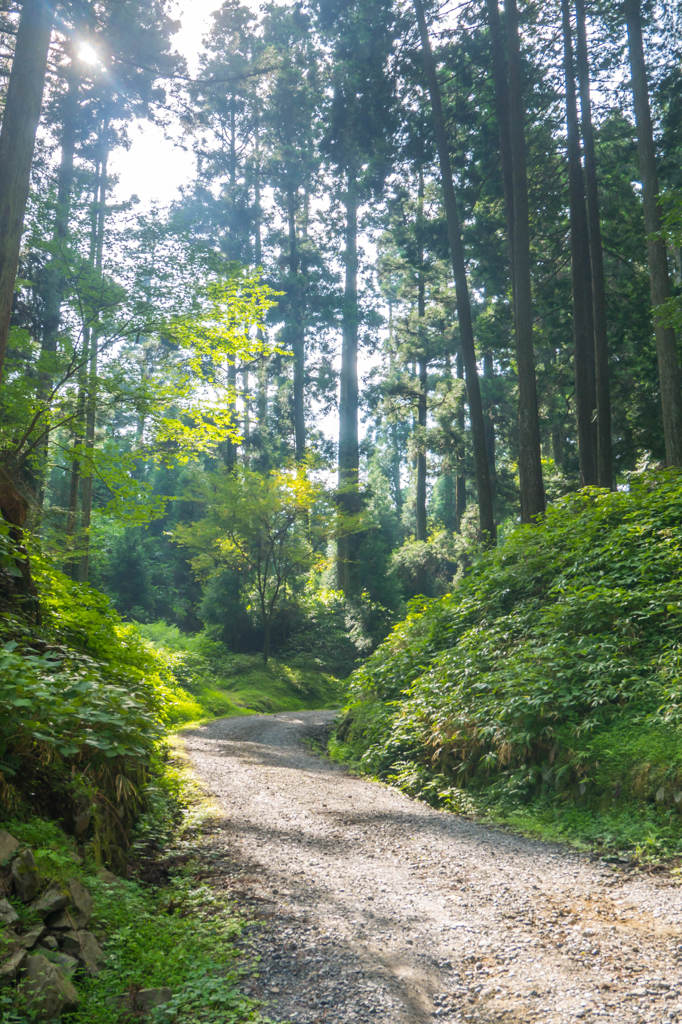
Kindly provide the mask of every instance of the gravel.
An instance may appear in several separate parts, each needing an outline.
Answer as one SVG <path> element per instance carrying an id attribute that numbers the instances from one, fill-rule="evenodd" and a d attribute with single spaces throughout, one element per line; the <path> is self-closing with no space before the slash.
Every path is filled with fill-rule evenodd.
<path id="1" fill-rule="evenodd" d="M 310 750 L 310 739 L 324 739 L 335 714 L 323 711 L 223 719 L 184 734 L 187 752 L 198 775 L 221 809 L 204 848 L 204 876 L 236 900 L 251 921 L 249 944 L 260 960 L 251 993 L 264 1001 L 264 1012 L 274 1020 L 308 1024 L 532 1024 L 604 1024 L 682 1024 L 682 886 L 668 875 L 652 876 L 606 865 L 560 846 L 525 839 L 435 810 L 388 787 L 357 778 Z"/>

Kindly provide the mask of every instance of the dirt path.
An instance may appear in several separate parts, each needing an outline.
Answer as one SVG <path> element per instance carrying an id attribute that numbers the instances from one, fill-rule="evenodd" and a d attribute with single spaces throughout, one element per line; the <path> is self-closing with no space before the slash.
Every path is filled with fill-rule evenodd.
<path id="1" fill-rule="evenodd" d="M 567 1024 L 574 1021 L 617 1024 L 665 1024 L 682 1021 L 682 887 L 669 880 L 623 874 L 564 849 L 519 838 L 436 811 L 389 788 L 353 777 L 308 750 L 305 739 L 323 735 L 333 716 L 327 711 L 219 720 L 184 736 L 195 770 L 225 812 L 209 841 L 207 874 L 265 924 L 251 935 L 262 962 L 256 992 L 272 1018 L 306 1024 L 419 1024 L 434 1020 L 452 1024 Z"/>

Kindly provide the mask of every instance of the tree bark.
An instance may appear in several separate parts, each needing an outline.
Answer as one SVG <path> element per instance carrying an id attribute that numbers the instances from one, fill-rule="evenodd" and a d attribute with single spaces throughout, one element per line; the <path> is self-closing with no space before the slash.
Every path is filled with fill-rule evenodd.
<path id="1" fill-rule="evenodd" d="M 41 445 L 40 474 L 38 490 L 38 506 L 41 511 L 44 505 L 49 437 L 49 400 L 54 378 L 54 359 L 57 349 L 62 301 L 64 296 L 65 278 L 62 262 L 68 231 L 74 175 L 74 159 L 79 81 L 72 57 L 67 73 L 67 90 L 64 100 L 61 136 L 61 154 L 57 182 L 57 195 L 52 240 L 52 251 L 45 275 L 44 300 L 45 305 L 43 318 L 41 346 L 41 361 L 44 365 L 39 378 L 38 398 L 45 408 L 44 416 L 46 420 L 45 437 Z"/>
<path id="2" fill-rule="evenodd" d="M 581 109 L 582 135 L 584 147 L 584 165 L 587 203 L 588 233 L 592 287 L 595 377 L 595 392 L 597 415 L 597 482 L 604 487 L 613 489 L 613 468 L 608 346 L 605 283 L 595 143 L 591 112 L 590 82 L 585 9 L 584 0 L 575 0 L 577 36 L 576 57 Z"/>
<path id="3" fill-rule="evenodd" d="M 459 411 L 457 421 L 459 435 L 462 439 L 457 456 L 457 469 L 455 483 L 455 532 L 460 532 L 462 520 L 467 506 L 466 465 L 464 445 L 463 441 L 465 429 L 465 415 L 464 404 L 460 402 Z M 456 375 L 458 380 L 463 381 L 464 377 L 463 360 L 459 352 L 456 358 Z"/>
<path id="4" fill-rule="evenodd" d="M 518 408 L 520 504 L 522 522 L 529 522 L 545 510 L 545 498 L 542 474 L 533 337 L 527 171 L 521 80 L 521 67 L 516 0 L 507 0 L 506 33 L 502 31 L 497 0 L 487 0 L 488 20 L 491 37 L 495 91 L 510 259 L 519 393 Z"/>
<path id="5" fill-rule="evenodd" d="M 424 322 L 426 310 L 425 296 L 423 203 L 424 199 L 424 187 L 423 170 L 420 166 L 419 173 L 416 228 L 417 260 L 417 275 L 418 357 L 417 361 L 419 386 L 417 417 L 419 432 L 417 451 L 416 506 L 416 525 L 415 536 L 417 541 L 427 541 L 426 485 L 427 467 L 425 444 L 425 434 L 427 422 L 428 362 L 424 332 Z"/>
<path id="6" fill-rule="evenodd" d="M 667 465 L 682 466 L 682 402 L 680 370 L 675 331 L 661 323 L 656 308 L 668 300 L 671 293 L 665 243 L 660 235 L 661 219 L 658 201 L 658 178 L 642 36 L 641 10 L 639 0 L 625 0 L 624 9 L 627 28 L 640 169 L 642 179 L 644 218 L 646 228 L 651 300 L 653 308 L 666 461 Z"/>
<path id="7" fill-rule="evenodd" d="M 527 169 L 521 77 L 521 61 L 516 0 L 506 0 L 507 15 L 506 28 L 509 61 L 509 114 L 512 191 L 512 277 L 515 285 L 514 306 L 518 383 L 519 467 L 521 518 L 523 522 L 530 522 L 545 510 L 545 496 L 542 472 L 533 333 L 533 323 Z"/>
<path id="8" fill-rule="evenodd" d="M 93 500 L 93 456 L 95 443 L 98 397 L 98 355 L 99 333 L 96 323 L 90 331 L 85 409 L 85 436 L 84 440 L 86 473 L 81 471 L 81 537 L 82 549 L 78 570 L 78 579 L 82 582 L 87 582 L 89 577 L 90 553 L 90 534 Z M 100 129 L 100 150 L 93 216 L 94 232 L 94 269 L 101 274 L 103 262 L 103 249 L 106 214 L 106 201 L 108 146 L 107 134 L 109 125 L 106 119 Z"/>
<path id="9" fill-rule="evenodd" d="M 49 45 L 53 20 L 53 5 L 42 0 L 24 0 L 0 132 L 0 384 L 5 361 L 22 231 L 28 194 L 35 139 L 41 109 Z"/>
<path id="10" fill-rule="evenodd" d="M 456 291 L 457 310 L 472 431 L 478 498 L 480 531 L 485 542 L 494 544 L 496 537 L 492 490 L 486 448 L 486 435 L 475 349 L 471 311 L 459 214 L 453 182 L 451 163 L 443 116 L 440 88 L 426 23 L 422 0 L 414 0 L 414 7 L 420 34 L 425 74 L 431 102 L 434 132 L 438 152 L 449 245 Z"/>
<path id="11" fill-rule="evenodd" d="M 341 527 L 337 544 L 337 571 L 338 585 L 347 596 L 354 592 L 354 564 L 357 545 L 356 536 L 350 529 L 349 519 L 359 512 L 358 372 L 357 367 L 358 345 L 358 319 L 357 286 L 358 260 L 357 243 L 359 202 L 355 168 L 348 168 L 345 202 L 346 223 L 344 260 L 345 274 L 342 333 L 342 356 L 340 381 L 338 471 L 338 500 L 342 515 Z"/>
<path id="12" fill-rule="evenodd" d="M 305 456 L 306 438 L 305 428 L 304 395 L 305 334 L 300 283 L 300 266 L 296 220 L 296 196 L 291 189 L 287 196 L 287 209 L 289 252 L 289 266 L 290 282 L 287 308 L 293 357 L 293 408 L 295 451 L 295 460 L 300 463 Z"/>
<path id="13" fill-rule="evenodd" d="M 592 315 L 592 296 L 590 260 L 584 186 L 580 153 L 571 21 L 568 0 L 561 0 L 564 58 L 567 130 L 567 152 L 569 184 L 571 265 L 572 273 L 574 356 L 575 387 L 580 472 L 582 485 L 597 484 L 596 449 L 596 436 L 594 424 L 595 397 L 594 342 Z"/>

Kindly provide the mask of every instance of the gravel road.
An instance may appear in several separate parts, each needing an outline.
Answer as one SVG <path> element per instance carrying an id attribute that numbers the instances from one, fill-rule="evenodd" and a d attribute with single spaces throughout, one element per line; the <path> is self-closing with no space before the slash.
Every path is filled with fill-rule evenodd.
<path id="1" fill-rule="evenodd" d="M 273 1020 L 310 1024 L 423 1024 L 437 1020 L 449 1024 L 592 1024 L 667 1024 L 682 1021 L 682 884 L 666 876 L 635 875 L 594 862 L 562 847 L 527 840 L 432 809 L 388 787 L 350 776 L 342 768 L 311 752 L 305 741 L 323 738 L 333 718 L 332 712 L 307 712 L 219 720 L 184 735 L 187 752 L 200 779 L 222 809 L 205 846 L 206 876 L 236 899 L 249 916 L 263 923 L 250 930 L 251 943 L 260 957 L 260 975 L 252 990 Z"/>

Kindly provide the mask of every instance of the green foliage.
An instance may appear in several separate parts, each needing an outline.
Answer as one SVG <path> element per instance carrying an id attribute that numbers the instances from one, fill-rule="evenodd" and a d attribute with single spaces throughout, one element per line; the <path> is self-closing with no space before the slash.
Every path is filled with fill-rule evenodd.
<path id="1" fill-rule="evenodd" d="M 205 502 L 206 514 L 201 520 L 177 527 L 176 534 L 181 543 L 195 553 L 191 563 L 200 577 L 214 580 L 228 570 L 235 574 L 236 590 L 248 599 L 247 612 L 253 608 L 263 630 L 263 658 L 268 659 L 274 614 L 286 596 L 294 591 L 312 565 L 315 524 L 313 514 L 322 497 L 322 489 L 313 483 L 303 467 L 264 474 L 236 466 L 233 472 L 206 474 L 197 479 L 197 499 Z"/>
<path id="2" fill-rule="evenodd" d="M 235 441 L 241 439 L 234 412 L 235 392 L 229 378 L 228 367 L 238 359 L 251 359 L 282 352 L 279 348 L 268 345 L 262 340 L 265 315 L 276 303 L 276 293 L 260 280 L 260 274 L 237 271 L 229 277 L 210 281 L 200 289 L 192 309 L 174 318 L 167 326 L 169 336 L 182 353 L 175 376 L 171 377 L 165 364 L 155 377 L 144 382 L 150 412 L 154 413 L 156 455 L 161 458 L 171 457 L 185 462 L 201 453 L 214 453 L 227 437 Z"/>
<path id="3" fill-rule="evenodd" d="M 90 835 L 98 858 L 120 863 L 131 825 L 145 804 L 146 792 L 157 756 L 164 722 L 172 720 L 179 693 L 169 659 L 154 651 L 132 625 L 122 622 L 103 595 L 64 576 L 46 559 L 35 553 L 32 562 L 42 615 L 39 627 L 17 615 L 6 615 L 0 622 L 0 699 L 5 710 L 0 727 L 0 799 L 6 813 L 18 810 L 29 800 L 33 810 L 60 816 L 67 822 L 90 816 Z"/>
<path id="4" fill-rule="evenodd" d="M 428 597 L 435 597 L 447 593 L 452 587 L 455 577 L 470 560 L 470 551 L 461 536 L 441 531 L 425 541 L 407 540 L 392 554 L 391 565 L 399 580 L 406 598 L 411 598 L 421 594 Z"/>
<path id="5" fill-rule="evenodd" d="M 79 862 L 73 840 L 51 821 L 34 818 L 10 821 L 5 824 L 19 840 L 31 846 L 43 878 L 64 881 L 78 876 L 93 895 L 94 911 L 90 927 L 103 944 L 104 961 L 98 976 L 76 979 L 81 1003 L 69 1019 L 75 1024 L 126 1024 L 139 1016 L 130 1006 L 137 989 L 169 986 L 173 997 L 168 1003 L 151 1011 L 146 1019 L 161 1024 L 199 1021 L 205 1024 L 244 1024 L 262 1020 L 253 1001 L 240 992 L 240 982 L 245 973 L 236 944 L 242 925 L 223 896 L 194 881 L 191 862 L 161 890 L 121 878 L 105 881 L 97 875 L 93 861 Z M 187 806 L 187 782 L 167 770 L 161 780 L 163 786 L 152 826 L 157 838 L 179 850 L 199 808 Z M 0 989 L 0 1018 L 4 1024 L 24 1024 L 33 1018 L 14 988 Z M 184 823 L 178 828 L 177 808 L 184 813 Z M 137 836 L 149 842 L 149 827 L 146 834 Z M 164 820 L 171 813 L 173 822 Z"/>
<path id="6" fill-rule="evenodd" d="M 239 992 L 238 985 L 242 972 L 237 964 L 235 941 L 241 928 L 223 897 L 187 878 L 177 878 L 171 885 L 158 892 L 147 890 L 134 883 L 121 880 L 109 885 L 94 879 L 89 882 L 95 899 L 95 924 L 108 936 L 104 947 L 105 965 L 99 976 L 86 982 L 81 991 L 81 1005 L 71 1019 L 76 1024 L 113 1024 L 131 1019 L 130 1011 L 121 1006 L 121 997 L 142 988 L 169 987 L 173 994 L 171 1001 L 151 1011 L 147 1019 L 158 1024 L 190 1020 L 210 1024 L 258 1020 L 254 1002 Z"/>
<path id="7" fill-rule="evenodd" d="M 271 658 L 265 666 L 262 659 L 254 655 L 236 654 L 205 634 L 187 635 L 174 626 L 158 622 L 138 626 L 139 631 L 170 661 L 174 678 L 181 689 L 182 699 L 178 698 L 173 708 L 173 724 L 177 725 L 210 717 L 336 706 L 340 699 L 340 690 L 336 679 L 312 660 L 302 659 L 294 664 Z"/>
<path id="8" fill-rule="evenodd" d="M 671 470 L 634 477 L 627 491 L 607 492 L 587 488 L 557 502 L 538 525 L 517 527 L 498 550 L 481 556 L 450 594 L 439 600 L 412 602 L 408 616 L 351 679 L 348 707 L 337 736 L 340 752 L 381 777 L 404 777 L 414 769 L 465 789 L 483 805 L 514 807 L 540 801 L 557 808 L 578 806 L 594 812 L 631 804 L 672 823 L 678 847 L 682 839 L 682 705 L 680 628 L 682 564 L 682 474 Z"/>

